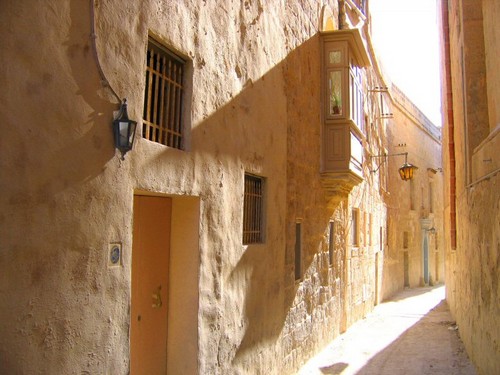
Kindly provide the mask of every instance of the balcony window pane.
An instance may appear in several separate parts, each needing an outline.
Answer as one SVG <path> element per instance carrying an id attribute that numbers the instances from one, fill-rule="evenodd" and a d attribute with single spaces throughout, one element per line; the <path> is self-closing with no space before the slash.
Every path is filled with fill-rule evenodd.
<path id="1" fill-rule="evenodd" d="M 329 115 L 342 115 L 342 71 L 330 71 L 328 79 L 329 95 Z"/>

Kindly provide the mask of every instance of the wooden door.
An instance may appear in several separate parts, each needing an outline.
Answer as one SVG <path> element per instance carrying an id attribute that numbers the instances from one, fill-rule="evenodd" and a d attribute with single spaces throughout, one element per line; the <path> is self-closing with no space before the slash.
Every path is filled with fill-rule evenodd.
<path id="1" fill-rule="evenodd" d="M 410 287 L 409 276 L 409 255 L 408 251 L 404 251 L 404 287 Z"/>
<path id="2" fill-rule="evenodd" d="M 143 196 L 134 196 L 134 212 L 132 262 L 131 318 L 130 331 L 130 375 L 165 375 L 167 362 L 167 330 L 169 263 L 171 216 L 172 202 L 170 198 Z"/>
<path id="3" fill-rule="evenodd" d="M 423 263 L 424 281 L 427 286 L 429 283 L 429 252 L 427 235 L 426 234 L 424 238 L 423 259 Z"/>

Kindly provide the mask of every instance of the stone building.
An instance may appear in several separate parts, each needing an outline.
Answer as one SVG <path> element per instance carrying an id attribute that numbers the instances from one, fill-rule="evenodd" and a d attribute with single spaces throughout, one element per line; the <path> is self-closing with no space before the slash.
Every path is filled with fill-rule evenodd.
<path id="1" fill-rule="evenodd" d="M 435 126 L 402 92 L 398 87 L 392 84 L 387 91 L 387 109 L 390 119 L 388 123 L 387 135 L 388 153 L 395 156 L 388 158 L 388 167 L 391 173 L 387 173 L 387 191 L 388 229 L 387 248 L 385 256 L 383 299 L 404 287 L 414 287 L 444 283 L 445 266 L 444 257 L 443 214 L 443 189 L 441 129 Z M 417 167 L 412 180 L 402 181 L 398 174 L 393 172 L 406 160 Z"/>
<path id="2" fill-rule="evenodd" d="M 443 68 L 443 156 L 445 176 L 445 218 L 447 298 L 469 356 L 476 366 L 480 374 L 500 374 L 500 289 L 499 285 L 500 247 L 500 75 L 498 68 L 498 58 L 500 54 L 500 30 L 497 23 L 500 13 L 500 2 L 493 0 L 474 1 L 468 0 L 450 0 L 441 2 L 443 38 L 442 42 Z"/>
<path id="3" fill-rule="evenodd" d="M 375 158 L 388 149 L 382 101 L 371 89 L 382 84 L 369 34 L 367 1 L 212 2 L 208 1 L 84 2 L 56 0 L 40 1 L 2 1 L 0 19 L 2 41 L 1 112 L 5 125 L 1 140 L 0 244 L 0 372 L 16 374 L 40 373 L 146 374 L 275 374 L 292 373 L 314 352 L 374 307 L 383 291 L 384 246 L 387 217 L 384 174 L 373 173 Z M 120 99 L 126 98 L 129 118 L 138 122 L 133 149 L 124 154 L 114 147 L 112 123 L 125 115 Z M 128 142 L 129 134 L 119 132 L 118 138 Z"/>

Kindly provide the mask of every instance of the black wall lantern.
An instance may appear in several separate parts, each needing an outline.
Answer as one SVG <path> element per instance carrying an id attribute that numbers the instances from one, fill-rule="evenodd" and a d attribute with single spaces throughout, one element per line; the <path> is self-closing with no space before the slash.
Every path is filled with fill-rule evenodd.
<path id="1" fill-rule="evenodd" d="M 408 151 L 404 153 L 389 154 L 377 155 L 372 156 L 369 158 L 383 158 L 383 161 L 378 165 L 376 169 L 371 171 L 373 174 L 373 172 L 377 172 L 381 166 L 387 159 L 387 157 L 398 156 L 400 156 L 404 155 L 405 157 L 405 163 L 400 167 L 398 171 L 400 176 L 403 181 L 411 180 L 414 176 L 414 171 L 419 168 L 407 162 Z"/>
<path id="2" fill-rule="evenodd" d="M 130 150 L 131 150 L 134 142 L 135 137 L 135 133 L 137 122 L 129 119 L 128 116 L 126 99 L 123 99 L 118 116 L 113 122 L 113 128 L 115 147 L 120 151 L 122 155 L 122 159 L 124 159 L 124 155 Z"/>

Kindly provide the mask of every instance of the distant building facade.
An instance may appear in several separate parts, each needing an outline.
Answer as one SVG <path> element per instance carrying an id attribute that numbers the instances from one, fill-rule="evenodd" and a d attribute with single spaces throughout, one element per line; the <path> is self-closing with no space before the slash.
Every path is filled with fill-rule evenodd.
<path id="1" fill-rule="evenodd" d="M 387 176 L 388 235 L 384 271 L 384 297 L 389 296 L 403 287 L 415 287 L 445 282 L 443 215 L 443 182 L 441 129 L 437 127 L 394 85 L 390 85 L 388 92 L 390 118 L 387 131 L 389 155 L 396 155 L 388 158 L 388 167 L 390 171 Z M 406 160 L 417 167 L 413 180 L 402 181 L 396 171 Z"/>
<path id="2" fill-rule="evenodd" d="M 3 2 L 0 7 L 3 53 L 1 112 L 7 125 L 0 141 L 1 162 L 0 231 L 0 373 L 73 373 L 274 374 L 291 373 L 330 340 L 366 314 L 388 293 L 383 287 L 392 274 L 384 271 L 388 220 L 386 179 L 393 172 L 373 173 L 375 157 L 390 149 L 381 99 L 371 91 L 383 84 L 368 33 L 368 4 L 364 1 L 264 3 L 248 2 L 89 2 L 50 1 L 39 4 L 25 1 Z M 127 99 L 129 117 L 138 121 L 133 149 L 123 156 L 114 148 L 112 126 L 123 97 Z"/>
<path id="3" fill-rule="evenodd" d="M 498 68 L 498 57 L 500 53 L 500 30 L 497 23 L 500 13 L 500 3 L 494 0 L 475 1 L 467 0 L 441 1 L 443 74 L 443 154 L 445 177 L 445 218 L 447 299 L 469 356 L 476 366 L 479 374 L 495 374 L 500 372 L 500 290 L 499 286 L 500 250 L 500 75 Z"/>

